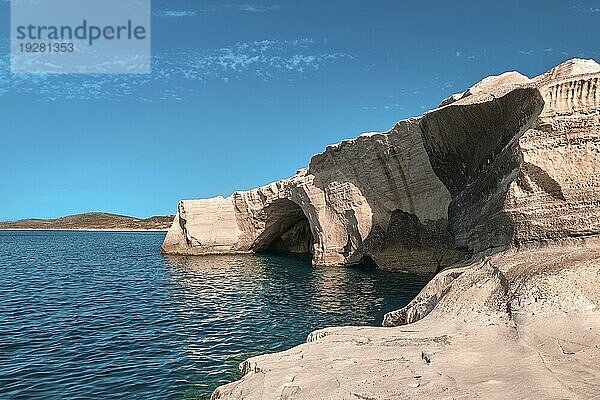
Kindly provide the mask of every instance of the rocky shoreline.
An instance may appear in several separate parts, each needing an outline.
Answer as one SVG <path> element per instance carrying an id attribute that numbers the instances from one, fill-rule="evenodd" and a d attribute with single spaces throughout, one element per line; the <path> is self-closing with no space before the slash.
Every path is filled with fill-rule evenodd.
<path id="1" fill-rule="evenodd" d="M 432 398 L 592 398 L 600 389 L 600 311 L 600 244 L 600 65 L 592 60 L 573 59 L 531 79 L 514 71 L 485 79 L 464 92 L 452 96 L 421 117 L 400 122 L 388 132 L 366 134 L 330 147 L 312 158 L 310 166 L 290 178 L 225 198 L 182 201 L 161 249 L 164 253 L 193 255 L 274 251 L 312 254 L 313 265 L 353 265 L 369 257 L 380 267 L 437 275 L 407 307 L 387 314 L 382 328 L 330 328 L 310 334 L 307 343 L 281 353 L 253 358 L 242 364 L 244 378 L 214 391 L 213 399 L 377 399 Z"/>
<path id="2" fill-rule="evenodd" d="M 329 328 L 312 333 L 306 343 L 284 352 L 251 358 L 240 366 L 245 374 L 241 380 L 218 388 L 211 399 L 413 399 L 420 398 L 443 399 L 592 399 L 600 391 L 600 319 L 598 307 L 600 300 L 600 242 L 596 239 L 590 243 L 578 241 L 563 246 L 505 252 L 438 274 L 404 311 L 412 319 L 409 325 L 388 328 L 354 327 Z"/>

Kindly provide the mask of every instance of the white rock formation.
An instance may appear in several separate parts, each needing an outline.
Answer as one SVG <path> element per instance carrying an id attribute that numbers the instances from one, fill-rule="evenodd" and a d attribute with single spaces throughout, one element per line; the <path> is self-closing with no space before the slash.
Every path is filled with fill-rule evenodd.
<path id="1" fill-rule="evenodd" d="M 462 254 L 451 249 L 452 237 L 444 231 L 450 195 L 433 172 L 422 142 L 418 119 L 399 122 L 390 132 L 366 135 L 331 146 L 322 154 L 313 157 L 309 169 L 300 170 L 294 177 L 246 192 L 237 192 L 225 199 L 221 198 L 180 202 L 176 219 L 162 247 L 165 253 L 187 254 L 245 253 L 264 250 L 275 240 L 284 235 L 300 221 L 306 218 L 310 226 L 313 262 L 318 265 L 345 265 L 359 262 L 367 255 L 371 256 L 382 266 L 391 267 L 406 264 L 421 264 L 429 271 L 435 271 L 440 261 L 452 261 Z M 405 228 L 423 236 L 422 240 L 404 233 Z"/>
<path id="2" fill-rule="evenodd" d="M 389 132 L 364 136 L 329 147 L 311 160 L 310 168 L 289 179 L 223 200 L 228 222 L 223 229 L 236 234 L 216 241 L 200 225 L 188 221 L 207 219 L 206 211 L 215 200 L 180 203 L 180 223 L 173 225 L 163 248 L 166 252 L 259 251 L 285 235 L 288 230 L 305 217 L 312 233 L 313 261 L 317 264 L 351 264 L 369 255 L 381 266 L 431 273 L 444 267 L 409 305 L 386 315 L 383 328 L 331 328 L 311 333 L 307 343 L 281 353 L 255 357 L 242 364 L 244 378 L 215 390 L 213 399 L 401 399 L 414 398 L 567 399 L 596 398 L 600 390 L 600 173 L 600 65 L 590 60 L 571 60 L 531 80 L 515 72 L 485 79 L 465 92 L 446 99 L 439 108 L 419 118 L 400 122 Z"/>
<path id="3" fill-rule="evenodd" d="M 301 170 L 293 177 L 246 192 L 237 192 L 229 197 L 180 202 L 176 219 L 162 247 L 164 253 L 183 254 L 249 253 L 274 248 L 280 251 L 311 251 L 315 265 L 350 265 L 370 257 L 381 267 L 433 273 L 452 263 L 490 249 L 504 249 L 527 242 L 599 233 L 598 150 L 599 65 L 591 60 L 571 60 L 534 79 L 512 72 L 484 79 L 465 92 L 445 100 L 443 106 L 420 117 L 400 122 L 388 132 L 368 134 L 327 147 L 324 153 L 314 156 L 308 169 Z"/>

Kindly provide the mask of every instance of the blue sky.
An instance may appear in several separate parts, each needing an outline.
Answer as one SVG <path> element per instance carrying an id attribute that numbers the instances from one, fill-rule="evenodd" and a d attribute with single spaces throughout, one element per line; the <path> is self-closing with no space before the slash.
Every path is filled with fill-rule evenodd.
<path id="1" fill-rule="evenodd" d="M 516 70 L 532 77 L 571 57 L 600 59 L 600 1 L 418 1 L 250 1 L 153 0 L 152 30 L 153 66 L 152 75 L 10 75 L 8 62 L 9 2 L 0 0 L 0 220 L 53 217 L 88 211 L 105 211 L 138 216 L 174 213 L 178 200 L 226 195 L 238 189 L 247 189 L 292 175 L 327 145 L 369 131 L 387 130 L 398 120 L 422 114 L 452 93 L 460 92 L 487 75 Z"/>

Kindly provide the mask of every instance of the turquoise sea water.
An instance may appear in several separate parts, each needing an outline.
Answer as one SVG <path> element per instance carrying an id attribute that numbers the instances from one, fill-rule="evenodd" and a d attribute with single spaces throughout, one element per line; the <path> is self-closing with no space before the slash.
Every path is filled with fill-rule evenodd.
<path id="1" fill-rule="evenodd" d="M 166 257 L 158 252 L 165 233 L 43 232 L 0 232 L 0 399 L 205 399 L 219 385 L 239 378 L 238 364 L 248 357 L 262 353 L 283 350 L 304 342 L 310 331 L 332 325 L 380 325 L 384 313 L 405 305 L 427 283 L 424 279 L 402 273 L 383 272 L 373 268 L 313 268 L 308 258 L 267 255 L 254 256 Z"/>

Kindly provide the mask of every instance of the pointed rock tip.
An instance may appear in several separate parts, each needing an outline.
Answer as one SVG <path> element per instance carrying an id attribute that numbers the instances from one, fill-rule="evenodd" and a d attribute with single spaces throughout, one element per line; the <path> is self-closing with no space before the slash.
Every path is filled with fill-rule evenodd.
<path id="1" fill-rule="evenodd" d="M 530 81 L 530 78 L 516 71 L 510 71 L 497 75 L 488 76 L 475 84 L 467 90 L 465 92 L 454 94 L 443 101 L 439 106 L 440 107 L 451 104 L 462 99 L 470 96 L 474 94 L 493 92 L 495 88 L 506 85 L 517 85 L 526 83 Z"/>
<path id="2" fill-rule="evenodd" d="M 588 59 L 574 58 L 566 61 L 549 70 L 549 71 L 534 79 L 559 79 L 571 76 L 600 72 L 600 65 L 594 59 Z"/>

